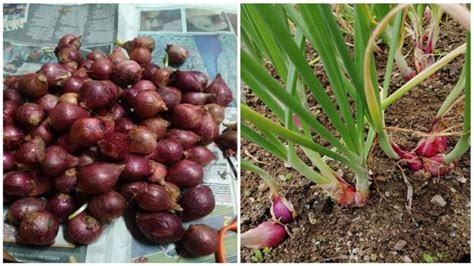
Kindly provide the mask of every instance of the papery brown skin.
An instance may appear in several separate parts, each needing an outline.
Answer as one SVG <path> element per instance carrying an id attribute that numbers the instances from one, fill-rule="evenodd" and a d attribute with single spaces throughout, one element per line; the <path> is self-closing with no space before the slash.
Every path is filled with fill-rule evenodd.
<path id="1" fill-rule="evenodd" d="M 139 212 L 135 214 L 136 222 L 140 230 L 147 239 L 157 244 L 162 244 L 174 242 L 179 241 L 184 233 L 184 229 L 180 220 L 176 215 L 172 213 L 167 211 L 153 213 Z"/>
<path id="2" fill-rule="evenodd" d="M 128 135 L 124 133 L 116 132 L 111 133 L 113 134 L 108 134 L 102 139 L 97 142 L 97 146 L 98 145 L 102 154 L 114 159 L 123 159 L 128 153 Z"/>
<path id="3" fill-rule="evenodd" d="M 157 92 L 161 97 L 164 102 L 165 102 L 167 109 L 172 111 L 182 100 L 182 95 L 181 91 L 177 89 L 178 88 L 163 86 L 165 87 L 160 87 L 157 91 Z"/>
<path id="4" fill-rule="evenodd" d="M 143 155 L 149 154 L 155 150 L 157 146 L 157 140 L 156 136 L 153 131 L 147 128 L 142 126 L 138 126 L 129 130 L 128 140 L 129 146 L 129 152 L 132 153 Z"/>
<path id="5" fill-rule="evenodd" d="M 212 97 L 210 98 L 210 102 L 218 104 L 222 106 L 227 106 L 232 102 L 233 98 L 232 92 L 225 82 L 221 75 L 219 73 L 214 80 L 205 90 L 206 93 L 212 94 Z"/>
<path id="6" fill-rule="evenodd" d="M 83 212 L 68 222 L 67 229 L 68 234 L 72 240 L 80 244 L 90 244 L 94 242 L 101 236 L 102 232 L 102 225 L 93 217 L 87 213 Z"/>
<path id="7" fill-rule="evenodd" d="M 60 96 L 58 100 L 58 104 L 61 103 L 68 103 L 76 105 L 79 105 L 79 95 L 78 93 L 68 92 L 69 93 L 64 93 Z"/>
<path id="8" fill-rule="evenodd" d="M 88 194 L 98 194 L 105 193 L 112 190 L 114 188 L 123 169 L 123 166 L 120 165 L 101 162 L 97 162 L 79 168 L 78 182 L 78 186 L 77 191 Z"/>
<path id="9" fill-rule="evenodd" d="M 193 224 L 186 230 L 182 240 L 183 245 L 186 251 L 191 255 L 196 257 L 203 256 L 215 253 L 217 249 L 218 241 L 218 235 L 216 230 L 207 225 L 203 224 Z"/>
<path id="10" fill-rule="evenodd" d="M 220 124 L 224 121 L 225 117 L 225 109 L 223 106 L 213 103 L 211 103 L 204 106 L 204 109 L 212 115 L 218 124 Z"/>
<path id="11" fill-rule="evenodd" d="M 133 121 L 128 118 L 124 117 L 125 118 L 119 118 L 115 123 L 115 131 L 117 132 L 124 133 L 128 134 L 129 130 L 136 127 L 136 126 Z"/>
<path id="12" fill-rule="evenodd" d="M 189 54 L 188 50 L 184 47 L 179 45 L 168 44 L 166 50 L 166 51 L 168 55 L 168 59 L 170 63 L 175 65 L 179 65 L 183 64 L 186 60 L 188 58 Z"/>
<path id="13" fill-rule="evenodd" d="M 175 83 L 176 87 L 183 91 L 184 92 L 203 92 L 207 85 L 207 77 L 204 73 L 197 71 L 179 71 L 179 70 L 175 72 L 176 79 Z"/>
<path id="14" fill-rule="evenodd" d="M 23 75 L 19 79 L 18 90 L 22 96 L 26 97 L 30 100 L 35 100 L 48 93 L 48 86 L 47 77 L 42 74 L 36 73 L 31 73 Z"/>
<path id="15" fill-rule="evenodd" d="M 152 37 L 148 36 L 139 36 L 130 41 L 125 42 L 123 46 L 128 52 L 131 52 L 133 49 L 142 47 L 148 49 L 152 53 L 155 48 L 155 41 Z"/>
<path id="16" fill-rule="evenodd" d="M 34 212 L 46 210 L 47 206 L 46 200 L 39 198 L 29 197 L 25 197 L 27 198 L 22 198 L 15 201 L 10 207 L 7 214 L 7 219 L 10 223 L 15 224 L 19 224 L 24 217 L 26 215 Z"/>
<path id="17" fill-rule="evenodd" d="M 203 107 L 189 104 L 180 104 L 174 108 L 172 116 L 172 123 L 177 127 L 184 129 L 193 129 L 198 127 L 201 125 L 201 121 L 204 115 Z"/>
<path id="18" fill-rule="evenodd" d="M 109 61 L 110 59 L 114 65 L 117 65 L 124 61 L 128 60 L 128 57 L 123 51 L 120 47 L 116 47 L 112 50 L 114 51 L 108 56 Z"/>
<path id="19" fill-rule="evenodd" d="M 167 174 L 167 169 L 166 165 L 150 160 L 150 166 L 152 174 L 147 178 L 147 181 L 151 183 L 156 183 L 162 185 L 168 192 L 167 186 L 165 186 L 166 181 L 164 181 Z"/>
<path id="20" fill-rule="evenodd" d="M 148 211 L 155 212 L 166 210 L 174 210 L 181 211 L 182 209 L 163 187 L 159 185 L 151 183 L 148 183 L 144 188 L 144 190 L 136 195 L 134 199 L 137 204 L 143 209 Z"/>
<path id="21" fill-rule="evenodd" d="M 186 190 L 183 194 L 179 202 L 180 206 L 183 208 L 182 217 L 183 221 L 186 222 L 198 219 L 203 217 L 211 213 L 214 209 L 215 205 L 215 201 L 214 196 L 211 189 L 207 186 L 203 185 L 199 185 L 199 186 Z"/>
<path id="22" fill-rule="evenodd" d="M 203 169 L 201 165 L 193 161 L 187 160 L 180 160 L 170 168 L 166 177 L 166 181 L 171 182 L 181 188 L 187 188 L 194 187 L 202 183 L 203 177 Z"/>
<path id="23" fill-rule="evenodd" d="M 109 192 L 96 196 L 89 201 L 88 206 L 88 210 L 91 215 L 102 222 L 109 222 L 123 215 L 124 211 L 125 213 L 126 202 L 125 198 L 119 193 L 115 191 L 109 191 Z"/>
<path id="24" fill-rule="evenodd" d="M 59 224 L 57 220 L 54 215 L 49 212 L 45 211 L 40 211 L 36 212 L 30 213 L 23 218 L 19 226 L 19 232 L 18 236 L 20 241 L 21 242 L 33 245 L 44 246 L 52 244 L 58 232 L 59 228 Z"/>
<path id="25" fill-rule="evenodd" d="M 171 83 L 172 79 L 172 75 L 175 73 L 174 70 L 168 67 L 164 67 L 166 68 L 161 68 L 156 70 L 152 78 L 153 83 L 158 87 L 158 88 L 167 86 Z"/>

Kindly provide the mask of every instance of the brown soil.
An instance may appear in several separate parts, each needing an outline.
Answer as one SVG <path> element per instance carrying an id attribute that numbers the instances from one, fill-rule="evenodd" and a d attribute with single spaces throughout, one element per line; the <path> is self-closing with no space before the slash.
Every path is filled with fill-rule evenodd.
<path id="1" fill-rule="evenodd" d="M 413 199 L 411 215 L 407 210 L 407 186 L 403 180 L 402 172 L 395 162 L 385 156 L 377 145 L 372 152 L 369 166 L 372 171 L 371 199 L 364 208 L 345 208 L 332 204 L 316 186 L 293 170 L 286 167 L 284 163 L 257 146 L 242 139 L 242 156 L 270 172 L 273 176 L 278 177 L 283 190 L 296 209 L 299 217 L 288 226 L 292 236 L 265 257 L 264 262 L 408 262 L 424 262 L 423 256 L 430 255 L 439 262 L 456 262 L 469 260 L 470 246 L 470 161 L 469 152 L 464 155 L 451 173 L 444 177 L 426 178 L 403 167 L 403 172 L 413 187 Z M 427 132 L 440 105 L 457 81 L 464 59 L 458 58 L 386 110 L 386 122 L 388 126 Z M 264 190 L 259 177 L 247 171 L 242 171 L 241 192 L 241 228 L 243 232 L 270 218 L 268 192 Z M 442 25 L 440 38 L 438 46 L 442 53 L 450 51 L 461 44 L 464 40 L 461 27 L 450 21 L 447 25 Z M 274 118 L 260 100 L 247 89 L 243 88 L 242 100 L 254 109 L 270 118 Z M 407 149 L 413 149 L 420 138 L 412 133 L 393 131 L 392 136 L 396 142 Z M 449 120 L 450 125 L 462 123 L 462 103 L 460 108 L 455 108 L 448 116 L 459 118 Z M 250 262 L 254 252 L 247 248 L 241 248 L 241 262 Z M 443 208 L 430 202 L 434 195 L 441 195 L 447 203 Z M 320 65 L 316 65 L 315 72 L 328 89 L 329 85 Z M 404 83 L 399 74 L 392 79 L 391 90 L 395 90 Z M 387 55 L 381 54 L 377 60 L 382 68 L 379 74 L 383 77 L 383 66 Z M 396 243 L 402 240 L 407 244 L 400 249 L 395 249 Z M 450 149 L 455 145 L 457 137 L 449 137 Z M 283 180 L 289 175 L 293 177 L 288 181 Z M 315 104 L 310 95 L 310 104 Z M 251 154 L 253 158 L 247 157 L 246 153 Z M 313 55 L 308 50 L 308 57 Z M 321 115 L 321 123 L 325 120 Z"/>

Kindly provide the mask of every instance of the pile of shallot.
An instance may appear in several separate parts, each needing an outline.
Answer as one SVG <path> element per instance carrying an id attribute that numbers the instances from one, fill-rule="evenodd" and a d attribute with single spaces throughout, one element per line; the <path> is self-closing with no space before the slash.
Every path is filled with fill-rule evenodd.
<path id="1" fill-rule="evenodd" d="M 59 63 L 44 64 L 37 72 L 5 78 L 3 119 L 4 169 L 4 202 L 10 202 L 7 220 L 18 227 L 18 242 L 33 245 L 52 245 L 57 234 L 60 222 L 66 225 L 67 239 L 79 244 L 90 244 L 99 238 L 105 226 L 122 215 L 127 208 L 134 208 L 136 225 L 147 239 L 158 244 L 182 241 L 185 255 L 200 256 L 214 253 L 217 245 L 217 231 L 206 225 L 196 224 L 185 230 L 182 223 L 202 218 L 213 211 L 215 202 L 212 190 L 203 183 L 204 167 L 216 158 L 206 146 L 219 138 L 219 126 L 224 119 L 224 109 L 233 99 L 233 94 L 219 74 L 209 85 L 208 78 L 203 72 L 178 70 L 167 66 L 161 67 L 151 62 L 155 41 L 149 37 L 138 37 L 116 48 L 109 56 L 96 49 L 83 58 L 80 49 L 80 38 L 73 35 L 67 35 L 61 38 L 55 50 Z M 189 53 L 184 47 L 167 44 L 167 60 L 170 66 L 179 67 L 186 59 Z M 219 146 L 228 150 L 236 139 L 223 135 L 219 140 Z"/>

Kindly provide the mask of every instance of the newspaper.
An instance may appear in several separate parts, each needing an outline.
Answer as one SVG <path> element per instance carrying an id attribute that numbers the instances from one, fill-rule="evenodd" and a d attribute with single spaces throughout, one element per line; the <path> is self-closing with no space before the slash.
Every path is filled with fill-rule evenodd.
<path id="1" fill-rule="evenodd" d="M 143 35 L 151 36 L 157 41 L 152 61 L 161 65 L 167 43 L 184 45 L 190 52 L 190 58 L 179 68 L 198 70 L 206 73 L 211 81 L 218 73 L 222 76 L 233 92 L 235 101 L 226 109 L 224 124 L 236 123 L 237 119 L 237 42 L 236 38 L 237 16 L 237 6 L 216 5 L 210 6 L 189 5 L 185 6 L 161 5 L 99 4 L 68 5 L 24 4 L 4 4 L 4 75 L 16 75 L 39 70 L 41 64 L 56 61 L 53 50 L 60 37 L 68 32 L 83 36 L 81 51 L 86 54 L 96 47 L 110 53 L 116 40 L 121 42 Z M 15 243 L 15 227 L 4 222 L 4 249 L 18 261 L 27 262 L 205 262 L 215 262 L 214 255 L 190 259 L 178 256 L 174 244 L 160 245 L 153 244 L 143 239 L 134 222 L 133 213 L 127 212 L 124 216 L 107 225 L 101 238 L 93 244 L 76 246 L 64 238 L 64 226 L 60 230 L 53 247 L 32 247 Z M 231 222 L 237 215 L 237 194 L 238 182 L 222 152 L 212 143 L 209 147 L 217 159 L 204 169 L 204 181 L 213 191 L 216 201 L 216 207 L 211 214 L 199 220 L 184 224 L 185 228 L 194 223 L 205 223 L 216 229 Z M 237 262 L 237 235 L 231 231 L 225 238 L 226 257 L 228 262 Z M 7 211 L 4 207 L 4 218 Z"/>

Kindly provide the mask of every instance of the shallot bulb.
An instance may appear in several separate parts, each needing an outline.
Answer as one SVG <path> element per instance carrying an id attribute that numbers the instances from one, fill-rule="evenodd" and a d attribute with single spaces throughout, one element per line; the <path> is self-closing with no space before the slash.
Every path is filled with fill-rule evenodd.
<path id="1" fill-rule="evenodd" d="M 97 142 L 97 146 L 98 145 L 102 154 L 114 159 L 123 159 L 128 153 L 128 135 L 124 133 L 116 132 L 107 135 L 102 139 Z"/>
<path id="2" fill-rule="evenodd" d="M 107 58 L 102 58 L 95 60 L 88 71 L 87 71 L 90 77 L 99 80 L 109 80 L 111 77 L 113 70 L 113 64 L 111 60 Z"/>
<path id="3" fill-rule="evenodd" d="M 54 178 L 53 183 L 54 186 L 57 191 L 64 193 L 70 193 L 76 190 L 77 184 L 77 178 L 78 172 L 75 167 L 67 170 L 62 174 Z"/>
<path id="4" fill-rule="evenodd" d="M 266 248 L 271 248 L 279 246 L 288 236 L 286 229 L 283 225 L 269 221 L 265 221 L 259 225 L 255 228 L 249 230 L 241 235 L 241 245 L 245 247 L 252 248 L 259 248 L 257 249 Z"/>
<path id="5" fill-rule="evenodd" d="M 58 101 L 59 100 L 57 96 L 51 94 L 47 94 L 41 97 L 37 100 L 37 104 L 41 106 L 46 114 L 47 114 L 57 105 Z"/>
<path id="6" fill-rule="evenodd" d="M 165 68 L 161 68 L 156 70 L 152 78 L 153 83 L 158 87 L 163 87 L 167 86 L 171 83 L 172 77 L 173 73 L 174 75 L 174 71 L 172 68 L 166 67 Z"/>
<path id="7" fill-rule="evenodd" d="M 115 47 L 112 52 L 108 57 L 109 60 L 115 65 L 117 65 L 124 61 L 128 60 L 128 57 L 120 47 Z"/>
<path id="8" fill-rule="evenodd" d="M 163 139 L 159 141 L 158 141 L 156 150 L 153 153 L 148 156 L 149 158 L 154 160 L 165 164 L 170 165 L 178 161 L 182 158 L 183 154 L 183 150 L 182 146 L 178 141 L 171 139 Z"/>
<path id="9" fill-rule="evenodd" d="M 143 120 L 140 124 L 140 125 L 148 128 L 152 130 L 155 134 L 158 140 L 159 139 L 166 137 L 167 131 L 168 126 L 169 128 L 170 122 L 160 117 L 156 116 L 154 117 Z"/>
<path id="10" fill-rule="evenodd" d="M 75 93 L 79 93 L 82 86 L 85 81 L 85 79 L 76 77 L 72 77 L 62 82 L 63 92 L 66 93 L 70 92 Z"/>
<path id="11" fill-rule="evenodd" d="M 188 57 L 189 55 L 188 51 L 185 47 L 177 45 L 169 44 L 168 43 L 166 50 L 168 57 L 169 62 L 174 65 L 180 65 L 184 63 Z"/>
<path id="12" fill-rule="evenodd" d="M 209 93 L 199 92 L 187 92 L 189 93 L 184 93 L 182 99 L 182 103 L 187 103 L 195 105 L 205 105 L 213 95 Z"/>
<path id="13" fill-rule="evenodd" d="M 153 63 L 147 63 L 149 64 L 145 64 L 143 68 L 143 78 L 147 80 L 152 80 L 155 73 L 160 67 L 157 65 Z"/>
<path id="14" fill-rule="evenodd" d="M 184 149 L 187 149 L 193 146 L 198 143 L 201 139 L 199 135 L 198 135 L 192 131 L 177 129 L 170 129 L 167 133 L 166 137 L 172 139 L 176 140 L 181 143 Z"/>
<path id="15" fill-rule="evenodd" d="M 88 210 L 90 214 L 102 222 L 108 222 L 121 216 L 125 212 L 126 202 L 125 198 L 122 195 L 115 191 L 109 191 L 109 192 L 96 196 L 89 202 L 88 206 Z"/>
<path id="16" fill-rule="evenodd" d="M 145 186 L 143 191 L 139 192 L 134 199 L 139 206 L 143 209 L 148 211 L 155 212 L 166 210 L 174 210 L 181 211 L 182 209 L 170 196 L 168 192 L 161 186 L 156 184 L 150 184 L 150 183 Z"/>
<path id="17" fill-rule="evenodd" d="M 61 174 L 67 170 L 76 166 L 79 164 L 79 159 L 76 157 L 70 154 L 64 149 L 58 146 L 51 146 L 46 149 L 45 155 L 45 159 L 41 162 L 43 171 L 46 175 L 51 176 L 57 176 Z"/>
<path id="18" fill-rule="evenodd" d="M 95 218 L 88 214 L 83 212 L 73 218 L 69 220 L 67 227 L 67 231 L 72 240 L 80 244 L 90 244 L 94 242 L 101 236 L 102 232 L 102 226 Z"/>
<path id="19" fill-rule="evenodd" d="M 140 117 L 147 118 L 151 117 L 155 115 L 160 112 L 168 110 L 165 103 L 157 92 L 150 90 L 146 91 L 142 91 L 137 94 L 133 101 L 133 109 Z"/>
<path id="20" fill-rule="evenodd" d="M 176 81 L 175 83 L 176 87 L 180 88 L 183 92 L 202 92 L 206 88 L 207 82 L 208 81 L 207 77 L 204 73 L 197 71 L 176 71 L 175 73 L 176 77 Z"/>
<path id="21" fill-rule="evenodd" d="M 20 146 L 20 145 L 23 141 L 25 137 L 25 133 L 24 132 L 21 128 L 14 125 L 5 125 L 3 129 L 3 141 L 4 147 L 8 150 L 13 150 Z"/>
<path id="22" fill-rule="evenodd" d="M 135 217 L 137 224 L 140 230 L 147 239 L 155 243 L 160 244 L 175 242 L 180 240 L 184 232 L 182 224 L 179 218 L 174 214 L 170 212 L 166 211 L 152 213 L 138 212 Z"/>
<path id="23" fill-rule="evenodd" d="M 215 206 L 215 201 L 214 196 L 211 189 L 207 186 L 203 185 L 199 185 L 199 186 L 186 190 L 183 194 L 179 202 L 180 205 L 183 209 L 182 218 L 184 222 L 195 220 L 203 217 L 211 213 Z"/>
<path id="24" fill-rule="evenodd" d="M 94 61 L 98 60 L 102 58 L 106 58 L 106 54 L 101 50 L 96 48 L 94 50 L 90 52 L 87 56 L 87 59 L 94 60 Z"/>
<path id="25" fill-rule="evenodd" d="M 113 106 L 116 102 L 118 98 L 120 93 L 120 89 L 113 83 L 109 81 L 98 81 L 92 80 L 84 83 L 81 89 L 79 94 L 80 100 L 80 105 L 86 109 L 90 109 L 107 108 Z"/>
<path id="26" fill-rule="evenodd" d="M 135 83 L 141 79 L 142 77 L 142 69 L 139 64 L 134 61 L 130 60 L 125 60 L 117 64 L 112 75 L 112 80 L 120 86 L 127 86 L 131 84 Z"/>
<path id="27" fill-rule="evenodd" d="M 219 126 L 212 115 L 211 113 L 205 112 L 201 120 L 200 125 L 195 130 L 197 134 L 201 136 L 201 144 L 206 145 L 211 143 L 218 138 L 219 134 Z"/>
<path id="28" fill-rule="evenodd" d="M 23 218 L 19 226 L 19 237 L 20 241 L 29 244 L 33 245 L 44 246 L 52 244 L 58 232 L 59 228 L 59 224 L 57 220 L 54 215 L 47 211 L 40 211 L 36 212 L 30 213 Z"/>
<path id="29" fill-rule="evenodd" d="M 207 147 L 203 146 L 193 146 L 184 152 L 185 158 L 189 160 L 194 161 L 204 166 L 216 159 L 214 155 Z"/>
<path id="30" fill-rule="evenodd" d="M 47 63 L 48 64 L 44 64 L 38 72 L 39 73 L 43 74 L 46 78 L 48 83 L 51 87 L 57 86 L 61 86 L 63 82 L 71 77 L 71 73 L 62 65 L 61 64 L 57 64 Z"/>
<path id="31" fill-rule="evenodd" d="M 148 154 L 152 152 L 156 149 L 157 145 L 157 138 L 155 134 L 151 130 L 147 128 L 142 126 L 138 126 L 129 130 L 128 140 L 129 142 L 129 149 L 130 153 L 132 153 L 144 155 Z"/>
<path id="32" fill-rule="evenodd" d="M 73 144 L 81 146 L 90 146 L 95 144 L 99 140 L 104 138 L 106 130 L 106 126 L 104 122 L 97 118 L 81 118 L 76 120 L 75 120 L 71 127 L 69 134 L 68 140 Z"/>
<path id="33" fill-rule="evenodd" d="M 107 192 L 112 190 L 117 182 L 120 175 L 124 167 L 120 165 L 101 162 L 97 162 L 79 168 L 79 172 L 77 184 L 78 184 L 78 191 L 83 193 L 90 194 L 99 194 Z"/>
<path id="34" fill-rule="evenodd" d="M 32 190 L 34 189 L 35 185 L 34 181 L 31 176 L 31 175 L 25 172 L 21 171 L 14 171 L 16 172 L 11 172 L 4 174 L 3 183 L 3 191 L 8 194 L 11 195 L 24 197 Z"/>
<path id="35" fill-rule="evenodd" d="M 204 115 L 203 107 L 189 104 L 180 104 L 175 107 L 172 116 L 172 123 L 176 126 L 180 128 L 187 129 L 192 129 L 197 128 L 201 125 L 201 121 Z"/>
<path id="36" fill-rule="evenodd" d="M 144 191 L 148 184 L 146 182 L 140 181 L 135 181 L 137 182 L 132 182 L 123 184 L 120 188 L 119 193 L 124 196 L 127 201 L 132 201 L 138 195 Z"/>
<path id="37" fill-rule="evenodd" d="M 215 253 L 217 249 L 218 235 L 217 231 L 209 226 L 204 224 L 193 224 L 186 230 L 182 240 L 183 245 L 185 249 L 190 255 L 195 256 L 203 256 Z"/>
<path id="38" fill-rule="evenodd" d="M 17 108 L 15 115 L 16 120 L 19 124 L 29 128 L 38 126 L 45 118 L 45 113 L 43 107 L 37 104 L 33 103 L 26 103 L 22 105 Z"/>
<path id="39" fill-rule="evenodd" d="M 151 164 L 149 160 L 143 157 L 134 155 L 127 155 L 125 158 L 125 167 L 121 175 L 124 179 L 131 180 L 140 180 L 151 175 L 152 174 L 152 170 L 150 164 Z"/>
<path id="40" fill-rule="evenodd" d="M 284 224 L 285 224 L 289 223 L 293 221 L 296 215 L 296 213 L 292 203 L 287 200 L 286 198 L 279 195 L 273 195 L 272 198 L 271 214 L 274 219 Z"/>
<path id="41" fill-rule="evenodd" d="M 28 214 L 35 212 L 42 211 L 46 210 L 47 206 L 47 202 L 43 199 L 31 197 L 25 197 L 27 198 L 22 198 L 15 201 L 10 207 L 8 211 L 7 216 L 8 221 L 14 224 L 19 224 L 24 217 Z"/>
<path id="42" fill-rule="evenodd" d="M 182 100 L 182 95 L 181 91 L 176 88 L 172 87 L 168 87 L 164 86 L 165 87 L 160 87 L 157 91 L 157 92 L 165 103 L 168 110 L 174 110 L 174 109 Z"/>
<path id="43" fill-rule="evenodd" d="M 13 170 L 16 168 L 15 157 L 14 153 L 10 152 L 4 151 L 3 158 L 3 170 L 4 172 L 8 172 Z"/>
<path id="44" fill-rule="evenodd" d="M 79 37 L 72 34 L 66 34 L 60 39 L 56 48 L 57 50 L 58 51 L 64 48 L 72 48 L 78 50 L 79 50 L 81 46 L 80 35 Z"/>
<path id="45" fill-rule="evenodd" d="M 68 216 L 73 212 L 75 208 L 75 204 L 73 199 L 70 195 L 61 193 L 58 193 L 50 198 L 48 202 L 48 209 L 57 219 L 60 223 L 61 223 L 67 220 Z"/>
<path id="46" fill-rule="evenodd" d="M 137 47 L 132 50 L 130 54 L 130 59 L 135 61 L 139 64 L 141 65 L 145 65 L 150 63 L 152 58 L 151 52 L 147 48 L 141 47 Z"/>
<path id="47" fill-rule="evenodd" d="M 31 100 L 35 100 L 48 93 L 48 85 L 47 78 L 45 75 L 37 73 L 29 73 L 31 74 L 26 74 L 20 77 L 18 86 L 18 90 L 21 95 Z"/>
<path id="48" fill-rule="evenodd" d="M 34 138 L 33 140 L 23 143 L 17 150 L 15 154 L 16 162 L 24 165 L 31 166 L 37 165 L 42 162 L 45 158 L 45 151 L 46 147 L 44 141 L 39 138 Z"/>
<path id="49" fill-rule="evenodd" d="M 218 104 L 222 106 L 226 106 L 230 104 L 232 102 L 233 98 L 232 92 L 229 88 L 220 74 L 218 74 L 214 80 L 205 90 L 206 93 L 212 94 L 212 97 L 210 98 L 210 102 Z"/>
<path id="50" fill-rule="evenodd" d="M 166 181 L 172 182 L 176 185 L 181 188 L 187 188 L 194 187 L 202 183 L 203 177 L 203 169 L 201 165 L 193 161 L 187 160 L 180 160 L 170 168 L 166 177 Z"/>

